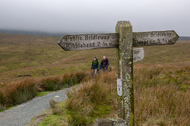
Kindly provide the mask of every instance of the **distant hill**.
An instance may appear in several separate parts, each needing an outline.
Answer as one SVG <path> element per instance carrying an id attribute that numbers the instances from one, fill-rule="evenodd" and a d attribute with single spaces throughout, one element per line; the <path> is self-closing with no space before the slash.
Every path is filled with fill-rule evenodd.
<path id="1" fill-rule="evenodd" d="M 190 40 L 190 37 L 180 36 L 178 40 L 178 41 L 189 40 Z"/>
<path id="2" fill-rule="evenodd" d="M 57 36 L 61 37 L 65 34 L 67 33 L 53 33 L 49 32 L 37 31 L 31 31 L 17 30 L 12 30 L 0 29 L 0 33 L 4 33 L 15 34 L 19 34 L 34 35 L 49 36 Z"/>
<path id="3" fill-rule="evenodd" d="M 0 33 L 4 33 L 15 34 L 20 34 L 33 35 L 48 36 L 56 36 L 61 37 L 65 35 L 66 34 L 81 34 L 81 32 L 51 32 L 37 31 L 30 31 L 18 30 L 14 30 L 0 29 Z M 98 32 L 88 32 L 89 34 L 98 33 L 108 33 L 104 31 L 100 31 Z"/>
<path id="4" fill-rule="evenodd" d="M 50 32 L 36 31 L 31 31 L 17 30 L 12 30 L 0 29 L 0 32 L 3 33 L 17 34 L 21 34 L 34 35 L 49 36 L 57 36 L 61 37 L 65 34 L 69 34 L 67 33 L 54 33 Z M 190 40 L 190 37 L 184 36 L 180 36 L 178 40 L 179 41 L 186 40 Z M 71 34 L 75 34 L 77 33 L 73 33 Z M 102 31 L 101 33 L 103 33 Z"/>

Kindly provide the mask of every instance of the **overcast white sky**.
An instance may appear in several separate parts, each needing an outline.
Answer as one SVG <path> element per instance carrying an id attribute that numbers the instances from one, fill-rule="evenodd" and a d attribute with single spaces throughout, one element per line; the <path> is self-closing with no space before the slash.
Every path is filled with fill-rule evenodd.
<path id="1" fill-rule="evenodd" d="M 36 30 L 50 32 L 65 32 L 69 33 L 76 32 L 80 33 L 97 32 L 115 32 L 115 26 L 118 20 L 129 20 L 133 27 L 133 31 L 137 32 L 140 31 L 174 30 L 181 36 L 190 36 L 190 0 L 0 0 L 0 29 L 8 29 L 31 30 Z"/>

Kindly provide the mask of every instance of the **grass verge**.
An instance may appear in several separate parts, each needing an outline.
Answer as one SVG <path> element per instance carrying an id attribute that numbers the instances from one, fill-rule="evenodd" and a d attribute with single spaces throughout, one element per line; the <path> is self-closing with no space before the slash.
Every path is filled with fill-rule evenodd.
<path id="1" fill-rule="evenodd" d="M 52 91 L 45 91 L 43 92 L 38 92 L 36 95 L 36 96 L 41 97 L 47 95 L 49 93 L 54 92 Z"/>

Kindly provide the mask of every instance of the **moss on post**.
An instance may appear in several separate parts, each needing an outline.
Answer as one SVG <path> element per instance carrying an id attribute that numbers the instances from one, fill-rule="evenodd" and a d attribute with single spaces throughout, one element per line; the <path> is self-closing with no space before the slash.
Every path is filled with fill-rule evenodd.
<path id="1" fill-rule="evenodd" d="M 126 122 L 127 126 L 133 126 L 134 124 L 134 101 L 133 82 L 133 42 L 132 37 L 133 35 L 132 30 L 132 26 L 129 21 L 118 21 L 115 29 L 117 34 L 118 32 L 119 34 L 119 47 L 117 50 L 117 60 L 118 64 L 117 69 L 117 78 L 122 80 L 122 96 L 118 96 L 118 113 L 119 117 L 124 119 Z"/>

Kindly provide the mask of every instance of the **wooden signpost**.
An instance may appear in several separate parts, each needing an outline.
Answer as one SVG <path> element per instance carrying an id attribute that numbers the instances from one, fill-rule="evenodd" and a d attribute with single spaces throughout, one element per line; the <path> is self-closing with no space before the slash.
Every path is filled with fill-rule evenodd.
<path id="1" fill-rule="evenodd" d="M 89 34 L 66 35 L 62 36 L 64 37 L 57 43 L 66 51 L 75 50 L 98 49 L 96 48 L 117 48 L 117 63 L 118 61 L 117 70 L 117 83 L 118 105 L 118 116 L 123 119 L 124 119 L 127 126 L 134 126 L 134 103 L 133 82 L 133 62 L 135 62 L 143 59 L 144 57 L 144 49 L 142 48 L 134 48 L 133 50 L 133 47 L 145 46 L 160 45 L 165 45 L 174 44 L 177 40 L 179 37 L 176 33 L 176 32 L 172 30 L 168 31 L 163 31 L 141 32 L 132 32 L 132 26 L 129 21 L 118 21 L 116 27 L 115 26 L 116 33 Z"/>
<path id="2" fill-rule="evenodd" d="M 173 44 L 178 40 L 179 36 L 177 34 L 174 30 L 169 30 L 171 31 L 160 31 L 144 32 L 134 32 L 133 35 L 133 47 L 144 46 L 160 45 L 166 45 Z"/>
<path id="3" fill-rule="evenodd" d="M 65 51 L 78 50 L 94 49 L 101 48 L 118 48 L 119 34 L 117 33 L 109 33 L 107 34 L 103 33 L 101 34 L 86 34 L 68 35 L 64 35 L 63 37 L 58 43 Z M 144 57 L 144 49 L 142 48 L 134 48 L 133 51 L 133 58 L 134 56 L 133 62 L 136 62 L 143 59 Z"/>
<path id="4" fill-rule="evenodd" d="M 120 33 L 102 33 L 100 34 L 86 34 L 68 35 L 64 35 L 63 37 L 58 43 L 65 51 L 78 50 L 94 49 L 101 48 L 118 48 L 119 34 Z M 163 45 L 174 44 L 177 40 L 179 36 L 177 35 L 175 31 L 153 31 L 151 32 L 136 32 L 132 33 L 133 41 L 133 47 L 144 46 L 159 45 Z"/>
<path id="5" fill-rule="evenodd" d="M 95 49 L 100 48 L 113 48 L 118 47 L 118 39 L 119 35 L 114 33 L 110 33 L 106 34 L 107 33 L 103 33 L 101 34 L 86 34 L 70 35 L 64 35 L 63 37 L 58 43 L 65 51 L 76 50 Z"/>

